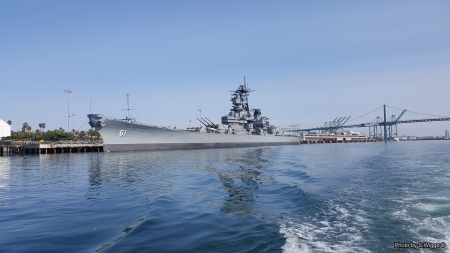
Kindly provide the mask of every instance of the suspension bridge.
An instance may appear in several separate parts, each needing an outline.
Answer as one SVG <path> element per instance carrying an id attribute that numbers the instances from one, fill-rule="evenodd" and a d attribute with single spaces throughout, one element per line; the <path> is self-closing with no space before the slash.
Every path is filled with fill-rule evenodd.
<path id="1" fill-rule="evenodd" d="M 331 121 L 326 122 L 323 126 L 313 128 L 303 129 L 296 128 L 295 126 L 289 130 L 293 132 L 309 132 L 316 131 L 320 132 L 341 133 L 344 128 L 354 128 L 369 127 L 369 138 L 390 139 L 397 137 L 397 124 L 444 121 L 450 121 L 450 116 L 445 116 L 428 114 L 415 112 L 386 105 L 383 105 L 361 116 L 350 120 L 351 116 L 338 117 Z"/>

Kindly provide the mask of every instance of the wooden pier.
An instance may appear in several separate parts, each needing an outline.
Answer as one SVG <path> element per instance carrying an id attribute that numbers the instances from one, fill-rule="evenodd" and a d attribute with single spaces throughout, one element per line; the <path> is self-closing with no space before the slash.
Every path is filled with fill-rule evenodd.
<path id="1" fill-rule="evenodd" d="M 28 141 L 0 141 L 0 156 L 14 155 L 37 154 L 53 154 L 76 153 L 82 153 L 103 152 L 103 144 L 99 143 L 88 143 L 66 142 L 61 143 L 59 142 L 50 142 Z"/>
<path id="2" fill-rule="evenodd" d="M 342 143 L 347 143 L 368 142 L 376 142 L 379 140 L 375 139 L 366 137 L 368 136 L 352 135 L 339 135 L 317 134 L 302 134 L 302 139 L 300 143 L 301 144 L 309 144 Z"/>

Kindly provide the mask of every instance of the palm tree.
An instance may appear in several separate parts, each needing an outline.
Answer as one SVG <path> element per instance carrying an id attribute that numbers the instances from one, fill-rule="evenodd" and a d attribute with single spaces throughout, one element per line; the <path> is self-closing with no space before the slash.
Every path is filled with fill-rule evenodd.
<path id="1" fill-rule="evenodd" d="M 92 129 L 89 129 L 87 133 L 90 137 L 91 141 L 95 135 L 96 137 L 96 130 Z"/>
<path id="2" fill-rule="evenodd" d="M 46 124 L 44 123 L 39 123 L 39 128 L 43 130 L 45 129 Z"/>
<path id="3" fill-rule="evenodd" d="M 29 126 L 27 122 L 24 122 L 22 128 L 22 132 L 25 132 Z"/>
<path id="4" fill-rule="evenodd" d="M 11 125 L 12 123 L 11 119 L 10 121 L 9 119 L 7 122 L 8 125 Z"/>

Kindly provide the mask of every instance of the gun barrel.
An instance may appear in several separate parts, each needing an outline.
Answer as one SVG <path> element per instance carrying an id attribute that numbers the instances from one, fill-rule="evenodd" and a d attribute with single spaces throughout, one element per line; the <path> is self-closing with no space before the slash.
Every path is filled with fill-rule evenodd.
<path id="1" fill-rule="evenodd" d="M 200 120 L 201 119 L 196 118 L 198 121 L 204 125 L 206 126 L 204 127 L 208 127 L 209 126 Z"/>

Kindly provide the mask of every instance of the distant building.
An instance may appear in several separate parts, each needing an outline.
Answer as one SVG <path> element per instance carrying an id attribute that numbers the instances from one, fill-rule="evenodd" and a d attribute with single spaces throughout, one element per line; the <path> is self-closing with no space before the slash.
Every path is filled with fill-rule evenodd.
<path id="1" fill-rule="evenodd" d="M 445 132 L 445 137 L 443 137 L 447 140 L 449 140 L 450 138 L 449 132 L 447 129 Z"/>
<path id="2" fill-rule="evenodd" d="M 437 138 L 437 136 L 423 136 L 419 138 L 422 140 L 436 140 Z"/>
<path id="3" fill-rule="evenodd" d="M 4 137 L 11 136 L 11 126 L 2 120 L 0 118 L 0 139 Z"/>

